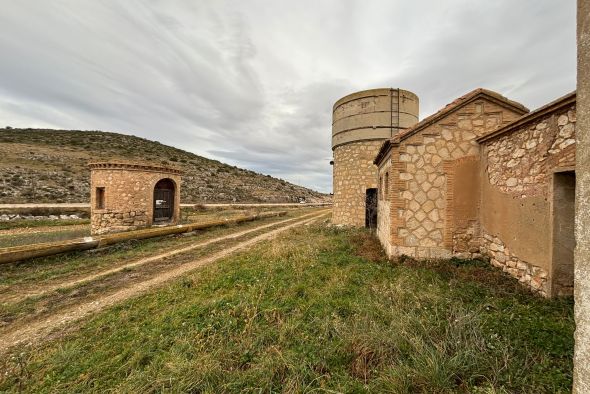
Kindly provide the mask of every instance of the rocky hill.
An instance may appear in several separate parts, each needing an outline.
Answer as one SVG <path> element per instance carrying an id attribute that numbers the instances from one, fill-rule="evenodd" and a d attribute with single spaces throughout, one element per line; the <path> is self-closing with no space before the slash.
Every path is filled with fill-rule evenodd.
<path id="1" fill-rule="evenodd" d="M 55 202 L 84 202 L 89 200 L 89 175 L 88 162 L 115 159 L 120 160 L 149 162 L 172 165 L 184 169 L 181 197 L 183 203 L 240 202 L 298 202 L 301 198 L 308 202 L 323 202 L 329 200 L 329 196 L 282 180 L 225 164 L 147 139 L 111 132 L 0 128 L 0 203 Z"/>

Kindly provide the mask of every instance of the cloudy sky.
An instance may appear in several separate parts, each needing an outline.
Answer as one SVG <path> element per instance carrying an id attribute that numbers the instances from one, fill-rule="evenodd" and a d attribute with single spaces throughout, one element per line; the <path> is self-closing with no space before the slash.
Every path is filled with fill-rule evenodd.
<path id="1" fill-rule="evenodd" d="M 332 104 L 340 97 L 358 90 L 379 87 L 401 87 L 419 95 L 421 120 L 455 98 L 477 87 L 490 88 L 533 109 L 575 89 L 575 1 L 571 0 L 358 0 L 236 0 L 232 1 L 94 0 L 0 0 L 0 125 L 115 131 L 152 139 L 231 164 L 269 174 L 325 192 L 331 191 L 330 142 Z"/>

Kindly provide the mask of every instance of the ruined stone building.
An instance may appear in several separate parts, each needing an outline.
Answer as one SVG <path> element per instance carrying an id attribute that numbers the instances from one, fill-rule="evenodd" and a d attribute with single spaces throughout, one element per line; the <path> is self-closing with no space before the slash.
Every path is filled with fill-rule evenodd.
<path id="1" fill-rule="evenodd" d="M 375 225 L 377 235 L 389 256 L 406 255 L 419 258 L 435 258 L 488 256 L 493 265 L 499 267 L 526 285 L 544 295 L 572 294 L 573 282 L 575 151 L 575 93 L 569 94 L 532 112 L 520 104 L 489 90 L 477 89 L 457 99 L 439 111 L 419 122 L 394 131 L 391 138 L 379 142 L 380 147 L 374 155 L 371 181 L 355 182 L 355 178 L 349 177 L 346 184 L 337 168 L 342 157 L 334 153 L 334 181 L 335 205 L 337 188 L 346 185 L 352 190 L 348 194 L 377 185 L 377 201 L 364 200 L 365 206 L 348 211 L 348 217 L 340 212 L 349 205 L 334 208 L 334 222 L 357 225 L 372 224 L 365 216 L 378 212 Z M 355 162 L 348 157 L 348 167 Z M 354 215 L 355 220 L 341 220 Z"/>

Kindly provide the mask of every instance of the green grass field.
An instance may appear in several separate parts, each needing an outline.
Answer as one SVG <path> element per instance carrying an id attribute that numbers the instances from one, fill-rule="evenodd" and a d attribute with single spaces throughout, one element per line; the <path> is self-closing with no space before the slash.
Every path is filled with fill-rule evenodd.
<path id="1" fill-rule="evenodd" d="M 548 300 L 535 296 L 502 273 L 479 261 L 416 262 L 408 259 L 393 263 L 386 260 L 376 240 L 366 231 L 329 228 L 323 224 L 302 227 L 196 272 L 159 290 L 131 300 L 99 314 L 76 329 L 38 347 L 17 349 L 13 355 L 0 361 L 0 391 L 51 392 L 292 392 L 489 393 L 555 393 L 571 391 L 573 344 L 573 303 L 570 299 Z"/>

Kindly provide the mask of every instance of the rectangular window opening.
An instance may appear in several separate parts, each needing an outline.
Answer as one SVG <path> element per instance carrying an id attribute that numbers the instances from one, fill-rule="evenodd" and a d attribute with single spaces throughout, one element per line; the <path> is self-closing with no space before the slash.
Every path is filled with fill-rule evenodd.
<path id="1" fill-rule="evenodd" d="M 105 207 L 105 188 L 103 187 L 98 187 L 96 188 L 95 201 L 95 205 L 96 209 L 104 209 Z"/>

